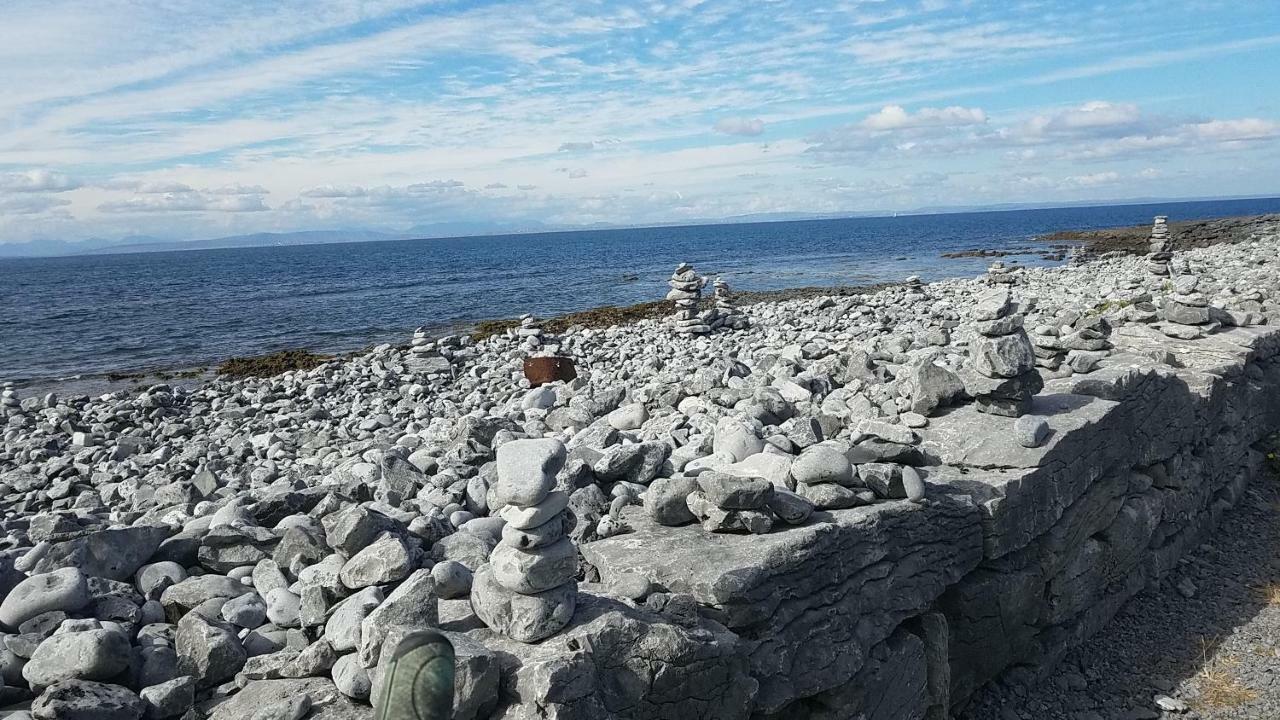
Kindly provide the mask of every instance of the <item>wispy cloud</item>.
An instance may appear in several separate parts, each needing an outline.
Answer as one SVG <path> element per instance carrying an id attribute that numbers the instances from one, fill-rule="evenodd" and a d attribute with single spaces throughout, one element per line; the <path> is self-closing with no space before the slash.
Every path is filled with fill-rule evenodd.
<path id="1" fill-rule="evenodd" d="M 748 4 L 719 0 L 634 4 L 548 0 L 442 3 L 425 0 L 294 0 L 141 4 L 126 0 L 53 0 L 7 7 L 1 31 L 0 242 L 56 234 L 144 233 L 195 236 L 242 230 L 365 225 L 398 230 L 422 220 L 525 219 L 553 222 L 648 222 L 780 210 L 859 210 L 970 202 L 1036 192 L 1045 200 L 1113 192 L 1195 194 L 1192 179 L 1162 167 L 1188 157 L 1225 192 L 1275 191 L 1280 106 L 1259 91 L 1280 69 L 1280 7 L 1270 3 L 1205 2 L 1159 6 L 1160 22 L 1153 25 L 1150 0 L 1094 4 L 1011 3 L 994 0 L 811 3 L 795 0 Z"/>

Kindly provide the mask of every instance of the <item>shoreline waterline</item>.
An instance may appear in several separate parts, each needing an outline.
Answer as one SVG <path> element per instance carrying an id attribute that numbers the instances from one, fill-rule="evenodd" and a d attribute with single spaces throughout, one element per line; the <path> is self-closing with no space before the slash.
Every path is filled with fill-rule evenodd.
<path id="1" fill-rule="evenodd" d="M 289 350 L 303 349 L 337 357 L 361 353 L 379 345 L 405 343 L 412 327 L 387 328 L 367 330 L 345 340 L 318 344 L 305 338 L 298 341 L 285 340 L 218 353 L 208 353 L 190 362 L 151 365 L 127 364 L 103 371 L 1 378 L 28 392 L 55 392 L 81 394 L 94 394 L 133 389 L 160 382 L 192 386 L 217 378 L 214 368 L 231 358 L 254 358 Z M 895 263 L 918 267 L 922 254 L 933 252 L 928 264 L 934 271 L 925 279 L 934 280 L 964 277 L 980 272 L 994 258 L 1019 265 L 1042 266 L 1060 263 L 1063 249 L 1078 245 L 1112 250 L 1116 236 L 1143 232 L 1142 226 L 1109 228 L 1085 228 L 1020 239 L 1009 238 L 995 247 L 945 251 L 941 248 L 920 248 L 913 252 L 915 262 L 906 262 L 906 256 L 896 256 L 885 263 L 891 268 Z M 869 282 L 736 291 L 742 304 L 820 295 L 860 294 L 884 285 L 897 283 L 911 273 L 905 270 L 895 274 L 893 283 Z M 604 305 L 543 316 L 548 321 L 579 315 L 588 325 L 596 317 L 617 318 L 616 323 L 665 315 L 662 302 L 643 301 L 629 304 Z M 486 327 L 498 327 L 514 322 L 510 316 L 424 326 L 436 337 L 471 333 Z M 1183 234 L 1197 226 L 1215 226 L 1220 242 L 1232 242 L 1221 233 L 1222 224 L 1248 227 L 1251 222 L 1278 216 L 1254 215 L 1184 221 L 1174 224 Z M 735 273 L 724 272 L 734 286 Z M 713 266 L 706 274 L 718 274 Z M 636 312 L 647 307 L 649 312 Z"/>

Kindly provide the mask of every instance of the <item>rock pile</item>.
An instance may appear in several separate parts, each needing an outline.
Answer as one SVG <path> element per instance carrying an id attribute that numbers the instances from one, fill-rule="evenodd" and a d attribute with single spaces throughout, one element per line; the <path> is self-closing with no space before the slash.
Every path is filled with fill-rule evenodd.
<path id="1" fill-rule="evenodd" d="M 447 358 L 443 356 L 437 341 L 432 338 L 424 327 L 420 327 L 415 330 L 410 343 L 409 356 L 409 363 L 414 371 L 429 375 L 435 374 L 440 375 L 451 373 L 451 366 Z"/>
<path id="2" fill-rule="evenodd" d="M 1018 279 L 1015 273 L 1016 268 L 1007 266 L 1003 261 L 998 260 L 991 263 L 987 270 L 985 278 L 986 282 L 993 285 L 1012 285 L 1017 284 Z"/>
<path id="3" fill-rule="evenodd" d="M 1213 322 L 1208 300 L 1202 293 L 1198 292 L 1199 278 L 1194 275 L 1180 275 L 1175 280 L 1174 294 L 1166 298 L 1163 310 L 1163 316 L 1166 322 L 1160 329 L 1168 336 L 1183 339 L 1196 339 L 1214 330 L 1217 324 Z"/>
<path id="4" fill-rule="evenodd" d="M 711 331 L 704 318 L 700 317 L 699 306 L 702 290 L 705 285 L 706 279 L 697 275 L 692 266 L 687 263 L 680 263 L 668 282 L 671 289 L 666 296 L 667 300 L 673 301 L 677 309 L 674 318 L 675 332 L 682 334 L 704 334 Z"/>
<path id="5" fill-rule="evenodd" d="M 556 475 L 565 464 L 566 448 L 560 441 L 553 439 L 529 439 L 509 441 L 498 449 L 495 500 L 506 505 L 501 511 L 501 539 L 486 563 L 476 572 L 472 589 L 472 605 L 478 617 L 491 628 L 519 642 L 532 643 L 546 638 L 562 630 L 573 617 L 577 598 L 577 549 L 569 534 L 574 526 L 574 517 L 568 510 L 569 494 L 556 488 Z"/>
<path id="6" fill-rule="evenodd" d="M 1173 243 L 1168 229 L 1166 216 L 1155 216 L 1149 240 L 1149 253 L 1147 257 L 1147 271 L 1153 275 L 1164 277 L 1170 275 L 1170 262 L 1172 258 Z"/>
<path id="7" fill-rule="evenodd" d="M 745 330 L 749 325 L 747 318 L 740 314 L 739 310 L 733 299 L 728 283 L 724 279 L 717 277 L 714 282 L 714 309 L 710 312 L 708 324 L 712 331 L 723 327 L 734 330 Z"/>
<path id="8" fill-rule="evenodd" d="M 1043 388 L 1043 380 L 1035 368 L 1035 355 L 1032 344 L 1023 327 L 1024 319 L 1006 289 L 996 289 L 979 298 L 972 314 L 978 332 L 969 344 L 969 362 L 962 377 L 966 390 L 975 400 L 979 411 L 1016 418 L 1030 411 L 1032 397 Z"/>
<path id="9" fill-rule="evenodd" d="M 1263 330 L 1232 331 L 1185 348 L 1143 324 L 1133 310 L 1159 286 L 1140 257 L 1111 256 L 1082 267 L 1021 269 L 1018 308 L 1003 288 L 970 279 L 894 286 L 858 294 L 753 304 L 750 328 L 687 342 L 664 323 L 568 329 L 558 339 L 578 374 L 529 387 L 522 370 L 529 353 L 517 330 L 478 338 L 417 336 L 409 350 L 389 345 L 270 378 L 218 379 L 197 387 L 158 385 L 95 397 L 0 390 L 0 666 L 5 704 L 29 701 L 35 718 L 122 717 L 254 717 L 362 717 L 379 691 L 384 655 L 406 627 L 440 627 L 460 651 L 459 718 L 487 718 L 501 701 L 505 718 L 571 715 L 657 717 L 695 696 L 698 717 L 722 719 L 788 712 L 768 699 L 797 676 L 751 673 L 746 655 L 773 629 L 751 617 L 780 588 L 801 596 L 787 629 L 828 617 L 819 572 L 775 573 L 780 563 L 821 554 L 825 572 L 857 555 L 892 573 L 886 594 L 877 574 L 859 572 L 838 594 L 852 602 L 919 595 L 918 571 L 932 572 L 938 552 L 983 552 L 977 508 L 953 498 L 983 487 L 973 472 L 1005 476 L 1042 446 L 1056 458 L 1024 471 L 1087 482 L 1069 463 L 1092 461 L 1069 440 L 1110 401 L 1061 412 L 1018 423 L 976 415 L 965 388 L 984 410 L 1017 414 L 1041 385 L 1023 327 L 1050 327 L 1061 372 L 1071 369 L 1070 353 L 1124 352 L 1100 358 L 1088 387 L 1106 385 L 1143 355 L 1149 383 L 1188 360 L 1217 367 L 1239 342 L 1256 342 L 1250 353 L 1274 352 L 1276 338 Z M 1280 319 L 1280 233 L 1186 253 L 1200 282 L 1162 305 L 1175 318 L 1205 298 L 1212 323 L 1273 323 Z M 710 617 L 746 625 L 698 624 L 708 615 L 685 594 L 634 583 L 620 600 L 601 565 L 576 563 L 576 550 L 621 546 L 620 557 L 645 555 L 655 531 L 689 554 L 715 549 L 681 581 L 720 598 Z M 1025 483 L 1000 481 L 1007 524 L 989 538 L 1011 538 L 1037 517 L 1042 496 Z M 1146 545 L 1143 527 L 1121 513 L 1106 552 Z M 1215 440 L 1210 449 L 1234 478 L 1250 453 Z M 1186 406 L 1158 409 L 1187 436 Z M 1116 464 L 1119 498 L 1131 487 L 1130 459 Z M 888 554 L 866 545 L 827 545 L 835 536 L 866 537 Z M 1230 396 L 1229 407 L 1263 413 L 1267 405 Z M 654 682 L 634 682 L 636 667 L 661 669 Z M 1129 443 L 1090 443 L 1104 453 L 1128 451 Z M 1144 470 L 1176 481 L 1173 462 Z M 680 281 L 691 292 L 702 287 L 687 265 Z M 864 607 L 842 614 L 861 632 Z M 1211 390 L 1251 391 L 1253 378 Z M 893 686 L 869 676 L 845 687 Z M 1066 379 L 1052 381 L 1053 396 L 1072 391 Z M 807 699 L 835 684 L 795 691 Z M 703 571 L 739 562 L 726 576 Z"/>
<path id="10" fill-rule="evenodd" d="M 520 317 L 520 324 L 515 330 L 516 335 L 522 343 L 525 351 L 531 354 L 543 354 L 548 353 L 553 354 L 559 350 L 555 343 L 556 339 L 545 332 L 537 318 L 531 314 L 525 314 Z"/>

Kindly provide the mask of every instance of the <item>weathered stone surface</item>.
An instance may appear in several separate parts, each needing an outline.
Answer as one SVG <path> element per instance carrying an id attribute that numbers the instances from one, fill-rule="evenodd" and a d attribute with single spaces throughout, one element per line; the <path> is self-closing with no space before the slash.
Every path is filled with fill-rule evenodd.
<path id="1" fill-rule="evenodd" d="M 696 521 L 695 516 L 689 511 L 686 501 L 689 494 L 699 489 L 698 481 L 694 478 L 686 477 L 674 477 L 655 480 L 644 493 L 644 505 L 651 519 L 659 524 L 673 526 L 686 524 Z"/>
<path id="2" fill-rule="evenodd" d="M 231 626 L 209 620 L 194 612 L 188 614 L 178 623 L 175 638 L 175 648 L 178 654 L 179 670 L 184 674 L 194 677 L 199 687 L 203 688 L 215 685 L 232 678 L 246 662 L 247 654 L 240 640 Z"/>
<path id="3" fill-rule="evenodd" d="M 924 609 L 947 588 L 979 564 L 981 557 L 980 511 L 964 498 L 940 496 L 926 505 L 893 503 L 829 512 L 827 520 L 761 536 L 706 535 L 693 542 L 686 529 L 638 523 L 636 532 L 583 545 L 581 551 L 606 582 L 619 573 L 636 573 L 675 591 L 689 593 L 717 614 L 728 628 L 758 645 L 751 654 L 752 674 L 760 684 L 755 705 L 758 711 L 773 712 L 793 701 L 848 682 L 862 666 L 871 647 L 887 638 L 901 621 Z"/>
<path id="4" fill-rule="evenodd" d="M 87 605 L 90 599 L 86 578 L 78 568 L 63 568 L 51 572 L 34 575 L 18 583 L 5 597 L 0 606 L 0 623 L 10 629 L 14 629 L 27 620 L 43 613 L 53 611 L 75 612 Z"/>
<path id="5" fill-rule="evenodd" d="M 489 563 L 494 579 L 504 587 L 515 592 L 528 595 L 550 590 L 573 580 L 577 570 L 577 551 L 573 542 L 566 538 L 547 546 L 524 550 L 501 544 L 491 554 Z"/>
<path id="6" fill-rule="evenodd" d="M 764 507 L 773 489 L 773 485 L 764 479 L 739 477 L 709 470 L 697 476 L 697 484 L 709 501 L 719 508 L 727 510 L 757 510 Z"/>
<path id="7" fill-rule="evenodd" d="M 537 594 L 519 594 L 502 586 L 496 579 L 490 566 L 486 563 L 475 574 L 471 596 L 471 604 L 476 614 L 486 625 L 519 642 L 532 643 L 554 635 L 567 625 L 574 615 L 577 597 L 577 584 L 575 580 Z"/>
<path id="8" fill-rule="evenodd" d="M 145 704 L 136 694 L 118 685 L 82 680 L 64 680 L 49 687 L 31 704 L 31 715 L 38 720 L 139 720 L 145 711 Z"/>
<path id="9" fill-rule="evenodd" d="M 78 567 L 86 576 L 101 577 L 117 580 L 130 579 L 140 566 L 152 556 L 160 545 L 173 531 L 166 526 L 140 526 L 136 527 L 99 530 L 77 538 L 54 544 L 46 555 L 37 563 L 34 572 L 41 573 L 68 567 Z"/>
<path id="10" fill-rule="evenodd" d="M 565 446 L 556 439 L 528 439 L 509 442 L 497 449 L 498 481 L 496 491 L 498 504 L 515 504 L 525 508 L 540 503 L 555 486 L 555 477 L 564 464 L 566 456 Z"/>
<path id="11" fill-rule="evenodd" d="M 514 659 L 510 681 L 512 702 L 499 716 L 505 718 L 562 717 L 631 720 L 734 720 L 749 716 L 756 682 L 750 675 L 741 640 L 715 624 L 702 622 L 689 630 L 614 599 L 584 592 L 572 625 L 547 641 L 529 646 L 484 630 L 469 634 L 497 653 Z"/>
<path id="12" fill-rule="evenodd" d="M 94 629 L 78 632 L 69 632 L 56 634 L 40 643 L 35 652 L 22 670 L 22 675 L 32 687 L 46 687 L 63 680 L 109 680 L 128 666 L 130 657 L 130 646 L 128 638 L 121 632 L 114 630 Z"/>

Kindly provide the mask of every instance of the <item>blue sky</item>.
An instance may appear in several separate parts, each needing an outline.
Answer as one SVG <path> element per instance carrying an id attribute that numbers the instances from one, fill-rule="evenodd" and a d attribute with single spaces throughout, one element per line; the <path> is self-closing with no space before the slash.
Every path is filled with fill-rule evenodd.
<path id="1" fill-rule="evenodd" d="M 1067 2 L 948 0 L 833 2 L 578 2 L 248 1 L 0 0 L 0 241 L 140 234 L 196 239 L 243 232 L 344 228 L 402 231 L 414 225 L 464 221 L 556 225 L 661 223 L 763 213 L 897 211 L 926 206 L 1280 193 L 1280 3 L 1232 0 Z"/>

